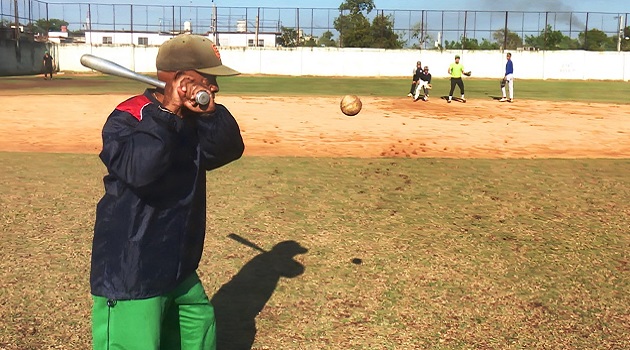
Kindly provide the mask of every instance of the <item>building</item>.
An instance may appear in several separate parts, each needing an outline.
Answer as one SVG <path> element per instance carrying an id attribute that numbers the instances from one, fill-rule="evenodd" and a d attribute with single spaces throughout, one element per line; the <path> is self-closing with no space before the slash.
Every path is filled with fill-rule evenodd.
<path id="1" fill-rule="evenodd" d="M 125 45 L 148 46 L 158 46 L 166 41 L 183 32 L 160 32 L 138 31 L 112 30 L 85 30 L 85 43 L 89 45 Z M 248 32 L 245 26 L 238 22 L 236 31 L 228 32 L 221 32 L 200 34 L 207 36 L 219 46 L 234 47 L 275 47 L 278 33 L 270 33 Z M 184 22 L 184 33 L 192 33 L 191 29 L 190 22 Z"/>

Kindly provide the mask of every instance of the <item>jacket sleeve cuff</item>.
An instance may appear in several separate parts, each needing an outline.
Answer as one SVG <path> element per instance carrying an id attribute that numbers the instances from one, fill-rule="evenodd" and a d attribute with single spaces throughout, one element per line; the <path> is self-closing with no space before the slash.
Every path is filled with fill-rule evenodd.
<path id="1" fill-rule="evenodd" d="M 149 104 L 144 107 L 143 113 L 144 117 L 148 117 L 154 120 L 156 124 L 157 124 L 168 129 L 168 130 L 176 133 L 180 131 L 183 125 L 183 121 L 175 114 L 159 105 L 155 104 Z"/>

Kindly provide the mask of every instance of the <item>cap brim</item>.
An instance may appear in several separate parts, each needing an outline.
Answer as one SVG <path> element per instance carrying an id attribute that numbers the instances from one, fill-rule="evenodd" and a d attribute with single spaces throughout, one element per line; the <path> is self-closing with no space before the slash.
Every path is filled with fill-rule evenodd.
<path id="1" fill-rule="evenodd" d="M 217 76 L 230 76 L 237 75 L 241 74 L 241 73 L 235 70 L 224 65 L 220 65 L 220 66 L 208 68 L 198 69 L 194 69 L 197 71 L 201 73 Z"/>

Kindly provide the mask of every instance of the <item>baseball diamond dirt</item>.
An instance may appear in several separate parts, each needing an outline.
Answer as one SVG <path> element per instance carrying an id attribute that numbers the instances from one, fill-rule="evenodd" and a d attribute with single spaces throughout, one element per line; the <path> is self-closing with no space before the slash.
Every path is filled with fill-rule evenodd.
<path id="1" fill-rule="evenodd" d="M 407 97 L 391 98 L 362 97 L 363 111 L 356 118 L 346 118 L 339 109 L 339 97 L 323 97 L 301 96 L 280 97 L 254 96 L 244 97 L 221 95 L 216 100 L 227 106 L 239 121 L 246 144 L 245 155 L 256 156 L 359 157 L 412 157 L 477 158 L 630 158 L 630 105 L 619 104 L 531 101 L 519 100 L 512 104 L 499 103 L 490 99 L 470 99 L 467 104 L 449 104 L 437 98 L 428 102 L 415 102 Z M 105 95 L 72 95 L 0 96 L 0 151 L 58 152 L 71 153 L 99 153 L 101 145 L 101 129 L 106 118 L 117 104 L 131 95 L 125 94 Z"/>

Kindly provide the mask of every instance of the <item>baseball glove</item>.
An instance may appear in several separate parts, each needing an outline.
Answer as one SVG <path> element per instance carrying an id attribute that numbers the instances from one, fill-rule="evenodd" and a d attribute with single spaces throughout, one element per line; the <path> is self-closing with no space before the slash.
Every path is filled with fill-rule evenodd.
<path id="1" fill-rule="evenodd" d="M 467 76 L 471 76 L 472 72 L 470 71 L 466 72 L 463 72 L 463 74 Z"/>
<path id="2" fill-rule="evenodd" d="M 505 87 L 507 81 L 505 80 L 507 79 L 502 79 L 500 82 L 500 86 L 501 88 Z"/>

